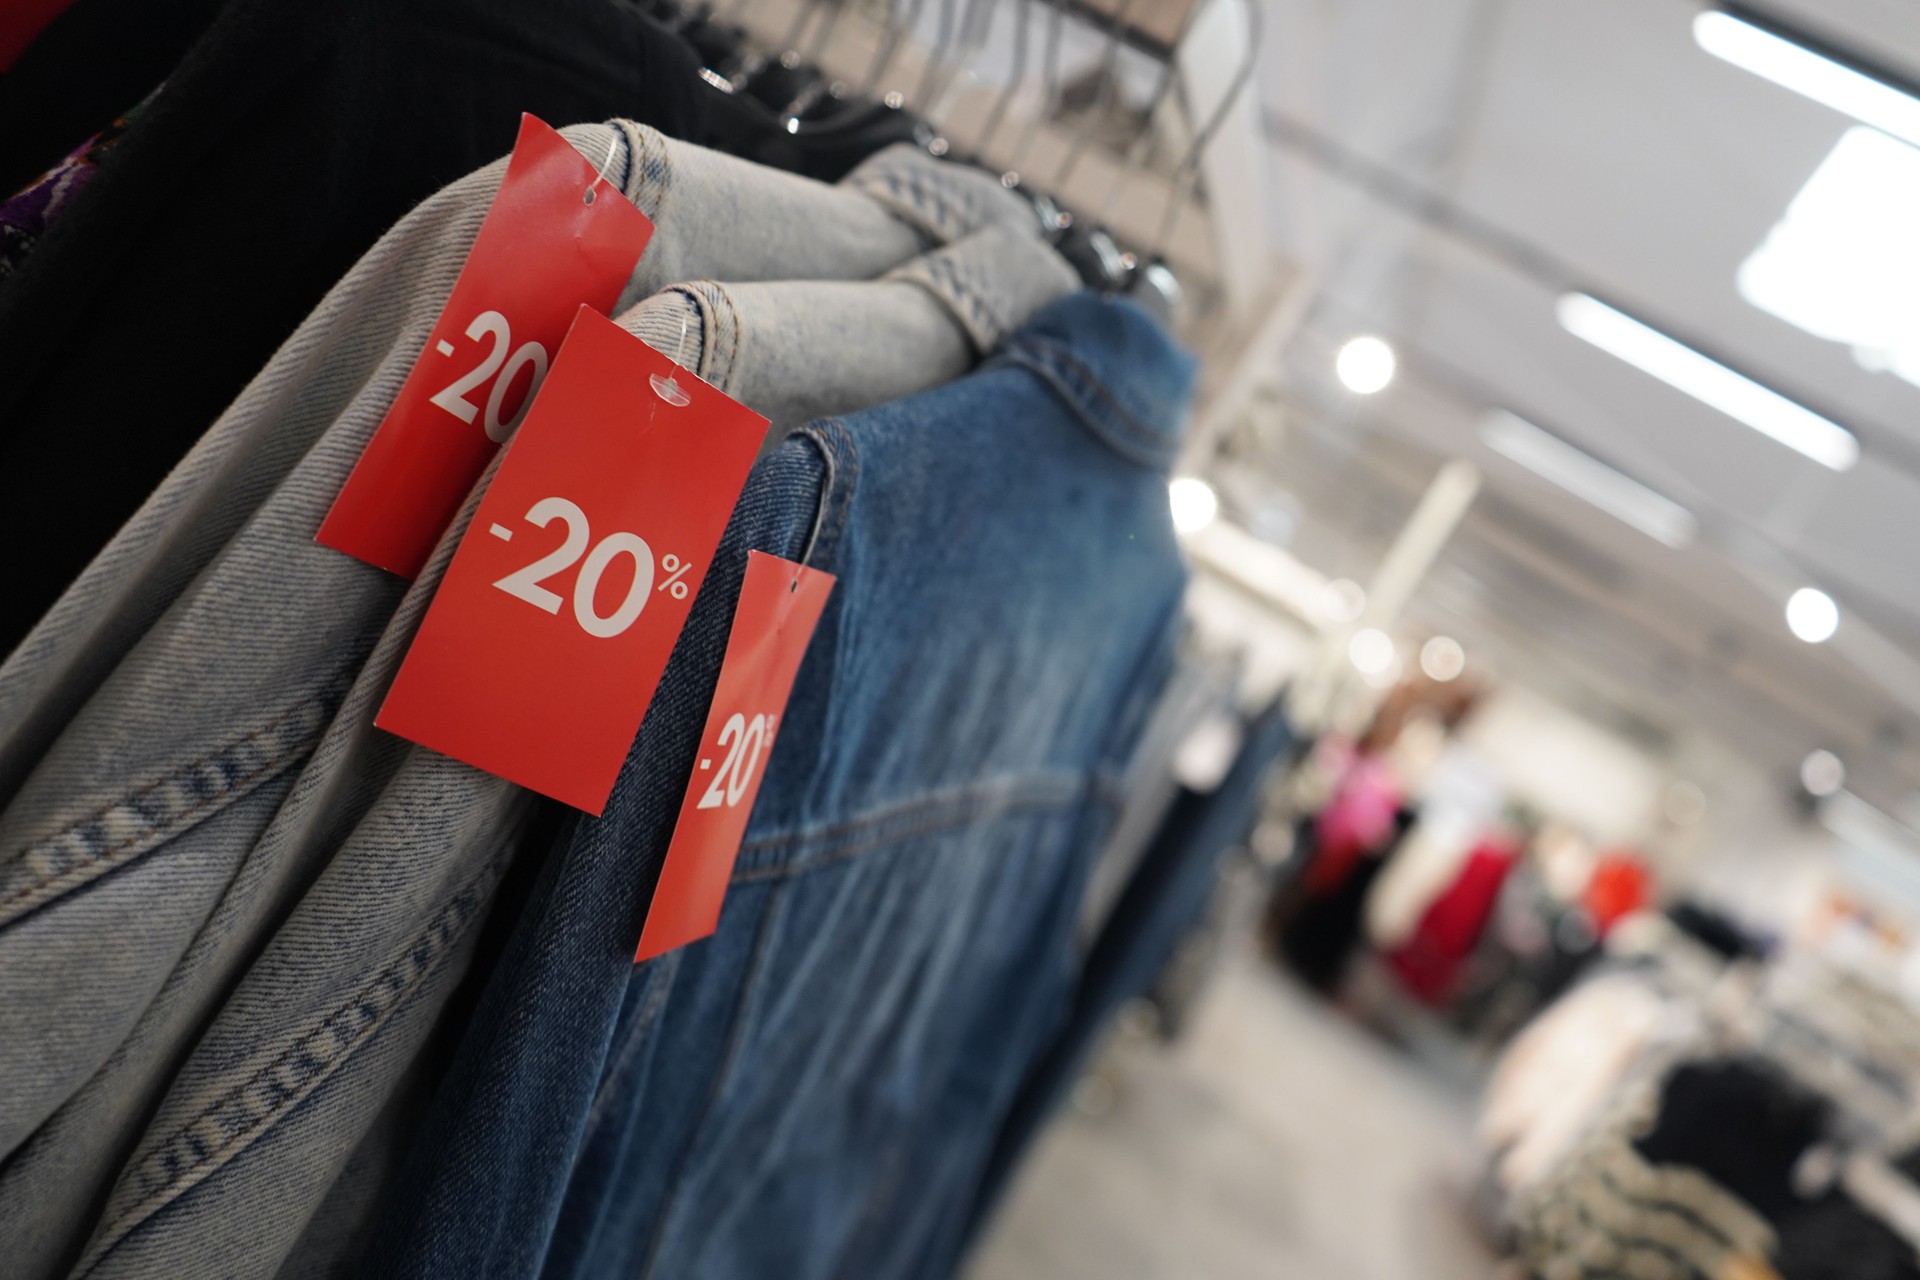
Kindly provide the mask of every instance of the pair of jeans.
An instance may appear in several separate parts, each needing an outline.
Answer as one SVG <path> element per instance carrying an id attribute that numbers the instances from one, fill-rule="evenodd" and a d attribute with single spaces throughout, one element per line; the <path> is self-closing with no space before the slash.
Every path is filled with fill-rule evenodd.
<path id="1" fill-rule="evenodd" d="M 1079 283 L 1069 265 L 1030 228 L 996 223 L 868 282 L 796 281 L 732 284 L 701 280 L 675 285 L 620 316 L 619 323 L 705 380 L 770 419 L 773 441 L 812 418 L 848 413 L 931 389 L 962 374 L 1041 308 L 1073 291 Z"/>
<path id="2" fill-rule="evenodd" d="M 1072 997 L 1071 1009 L 1024 1080 L 999 1132 L 974 1208 L 972 1231 L 983 1225 L 1032 1142 L 1086 1066 L 1105 1029 L 1122 1006 L 1150 989 L 1208 908 L 1225 855 L 1249 836 L 1267 783 L 1277 763 L 1290 754 L 1297 740 L 1282 706 L 1277 703 L 1254 719 L 1230 768 L 1215 790 L 1205 793 L 1183 788 L 1112 910 L 1087 957 Z"/>
<path id="3" fill-rule="evenodd" d="M 361 1269 L 378 1276 L 885 1277 L 946 1274 L 992 1137 L 1025 1071 L 1065 1014 L 1078 964 L 1072 933 L 1088 867 L 1119 801 L 1115 786 L 1171 668 L 1185 574 L 1170 527 L 1165 474 L 1177 450 L 1193 364 L 1144 313 L 1126 301 L 1077 293 L 1047 308 L 972 375 L 924 395 L 801 429 L 758 463 L 603 817 L 578 819 L 553 849 L 459 1048 Z M 715 935 L 636 967 L 631 957 L 696 755 L 749 549 L 793 557 L 839 576 L 784 713 Z"/>
<path id="4" fill-rule="evenodd" d="M 313 533 L 405 375 L 453 283 L 504 166 L 494 165 L 427 202 L 371 251 L 215 427 L 3 671 L 7 755 L 23 768 L 37 738 L 58 737 L 0 817 L 0 1098 L 7 1161 L 0 1169 L 0 1246 L 23 1277 L 50 1274 L 79 1255 L 90 1274 L 263 1272 L 285 1255 L 415 1053 L 463 969 L 472 934 L 526 817 L 524 798 L 507 784 L 375 732 L 370 723 L 452 544 L 414 586 L 312 543 Z M 816 236 L 800 265 L 819 271 L 884 271 L 940 230 L 1025 209 L 979 193 L 989 178 L 924 157 L 883 155 L 841 190 L 766 172 L 767 191 L 794 193 L 800 210 L 889 229 L 851 242 Z M 712 211 L 712 192 L 732 197 L 753 168 L 625 123 L 565 131 L 630 196 L 661 228 L 634 275 L 639 289 L 661 282 L 652 249 L 682 247 L 672 270 L 695 261 L 676 227 Z M 756 227 L 779 220 L 769 208 L 713 234 L 706 270 L 749 276 L 776 265 Z M 55 670 L 66 645 L 94 656 Z M 61 723 L 62 703 L 87 700 Z"/>

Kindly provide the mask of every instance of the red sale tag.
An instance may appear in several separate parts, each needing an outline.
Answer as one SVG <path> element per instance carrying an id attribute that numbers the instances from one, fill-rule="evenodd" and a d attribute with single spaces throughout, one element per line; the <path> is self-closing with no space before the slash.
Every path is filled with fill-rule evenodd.
<path id="1" fill-rule="evenodd" d="M 537 402 L 510 446 L 453 557 L 375 722 L 386 730 L 591 813 L 601 813 L 764 436 L 768 422 L 695 378 L 607 319 L 582 305 Z"/>
<path id="2" fill-rule="evenodd" d="M 634 957 L 639 963 L 709 935 L 716 929 L 725 892 L 785 707 L 809 641 L 835 582 L 835 576 L 757 551 L 751 553 L 695 767 Z"/>
<path id="3" fill-rule="evenodd" d="M 567 334 L 581 303 L 604 313 L 615 304 L 653 232 L 652 222 L 558 133 L 531 115 L 525 115 L 506 174 L 446 304 L 403 387 L 339 493 L 316 537 L 317 542 L 407 577 L 416 576 L 471 487 L 525 414 L 548 371 L 549 355 Z"/>

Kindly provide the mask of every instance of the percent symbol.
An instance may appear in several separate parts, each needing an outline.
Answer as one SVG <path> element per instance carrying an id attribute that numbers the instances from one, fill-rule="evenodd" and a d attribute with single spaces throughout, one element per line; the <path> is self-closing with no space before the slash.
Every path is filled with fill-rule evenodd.
<path id="1" fill-rule="evenodd" d="M 691 567 L 689 563 L 672 554 L 666 554 L 661 561 L 661 567 L 667 571 L 668 576 L 655 590 L 660 591 L 669 591 L 673 598 L 679 600 L 685 600 L 689 593 L 689 586 L 680 580 Z"/>

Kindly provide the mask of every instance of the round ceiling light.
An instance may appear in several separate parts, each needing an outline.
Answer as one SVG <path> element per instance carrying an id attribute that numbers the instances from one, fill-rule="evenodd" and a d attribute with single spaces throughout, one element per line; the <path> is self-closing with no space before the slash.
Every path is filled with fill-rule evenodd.
<path id="1" fill-rule="evenodd" d="M 1356 394 L 1371 395 L 1385 388 L 1395 376 L 1397 362 L 1393 348 L 1380 337 L 1362 334 L 1347 341 L 1340 349 L 1336 357 L 1335 371 L 1343 385 Z"/>
<path id="2" fill-rule="evenodd" d="M 1794 592 L 1787 602 L 1785 613 L 1788 626 L 1795 636 L 1806 643 L 1815 644 L 1824 642 L 1836 632 L 1839 622 L 1839 610 L 1833 599 L 1824 592 L 1812 587 L 1805 587 Z"/>

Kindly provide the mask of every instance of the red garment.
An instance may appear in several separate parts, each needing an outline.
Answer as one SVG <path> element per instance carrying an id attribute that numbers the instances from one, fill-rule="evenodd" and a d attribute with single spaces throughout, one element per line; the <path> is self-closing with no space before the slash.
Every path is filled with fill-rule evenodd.
<path id="1" fill-rule="evenodd" d="M 1484 839 L 1468 855 L 1455 881 L 1429 905 L 1410 938 L 1386 958 L 1407 990 L 1425 1004 L 1440 1005 L 1452 994 L 1464 962 L 1475 948 L 1491 916 L 1504 882 L 1519 859 L 1520 848 L 1506 836 Z"/>
<path id="2" fill-rule="evenodd" d="M 1631 853 L 1621 850 L 1606 853 L 1599 857 L 1584 894 L 1584 905 L 1600 935 L 1604 936 L 1620 920 L 1645 908 L 1652 899 L 1652 877 L 1647 868 Z"/>
<path id="3" fill-rule="evenodd" d="M 71 4 L 73 0 L 7 0 L 6 4 L 0 6 L 0 71 L 8 70 L 47 25 Z"/>

